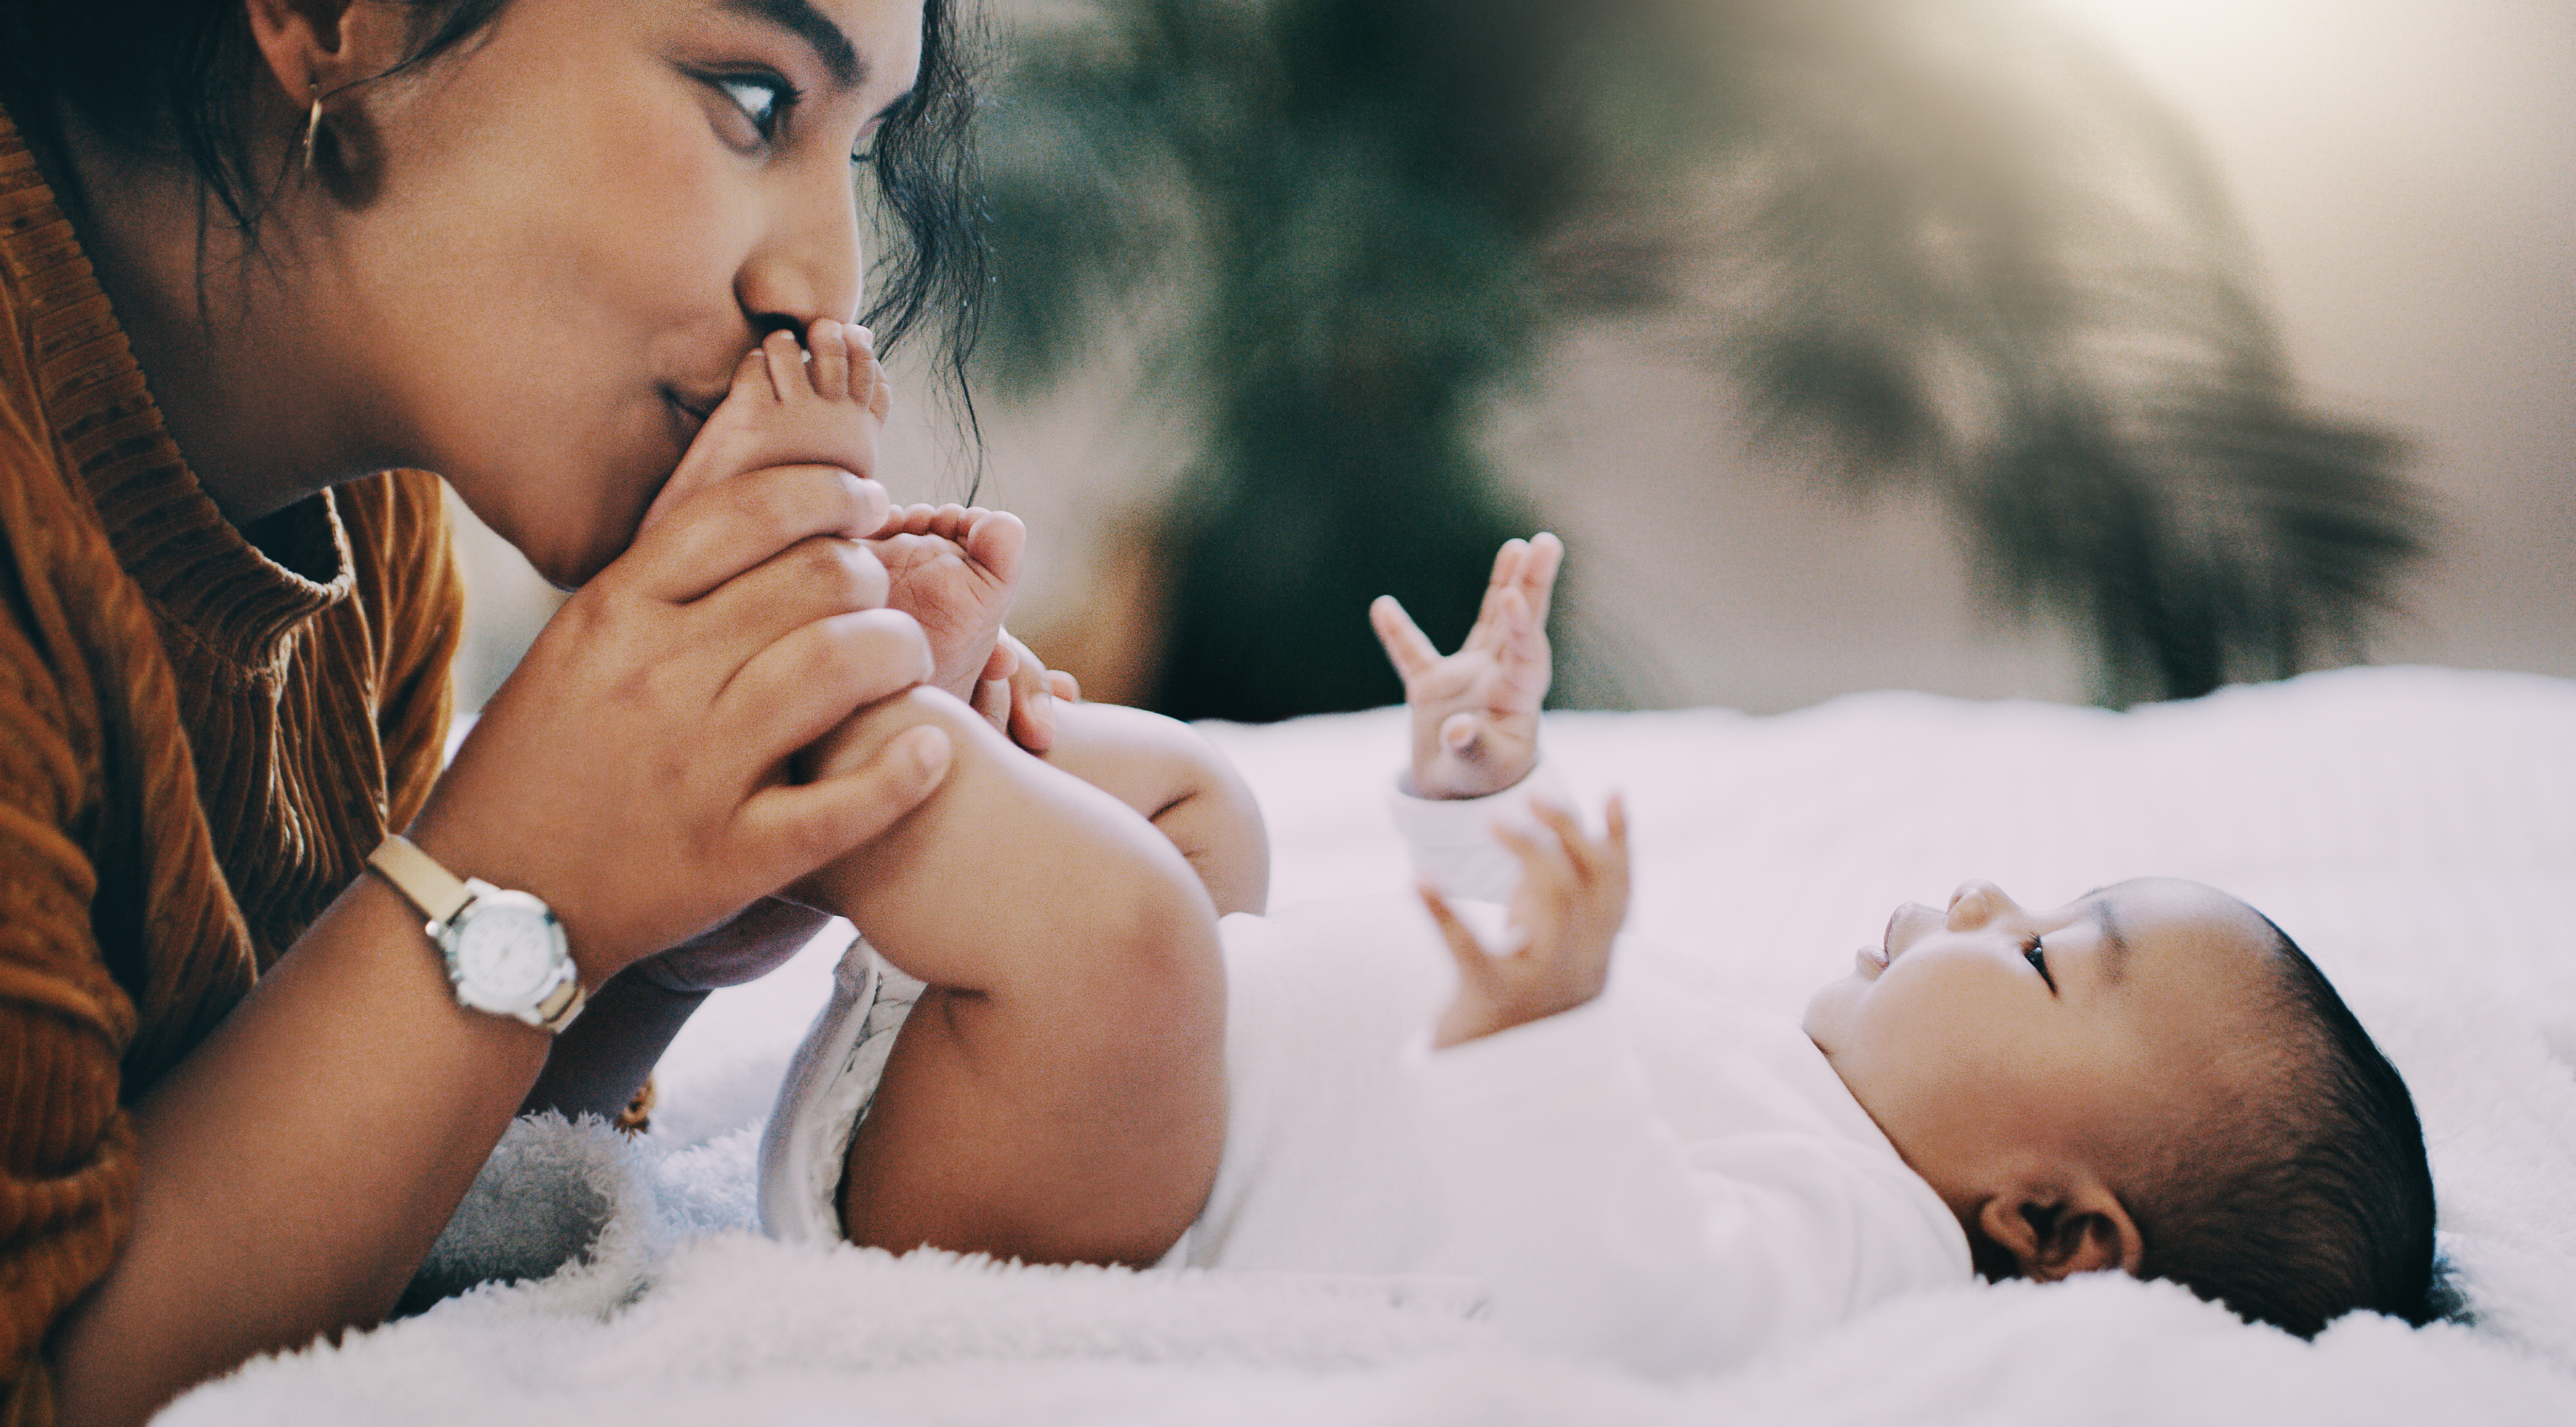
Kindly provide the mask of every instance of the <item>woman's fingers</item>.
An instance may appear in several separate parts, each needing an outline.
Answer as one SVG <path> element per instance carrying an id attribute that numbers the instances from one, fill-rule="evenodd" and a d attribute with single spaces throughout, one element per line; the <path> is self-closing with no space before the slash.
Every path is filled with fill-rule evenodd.
<path id="1" fill-rule="evenodd" d="M 882 485 L 833 467 L 802 465 L 759 469 L 702 490 L 671 510 L 602 575 L 649 599 L 680 605 L 699 599 L 801 542 L 821 535 L 856 541 L 876 532 L 886 521 L 887 499 Z"/>
<path id="2" fill-rule="evenodd" d="M 800 627 L 834 616 L 884 607 L 888 596 L 888 575 L 876 552 L 863 542 L 817 536 L 798 543 L 679 611 L 679 626 L 696 646 L 713 652 L 720 643 L 734 646 L 733 666 L 723 671 L 727 678 L 759 652 Z"/>
<path id="3" fill-rule="evenodd" d="M 885 833 L 933 792 L 948 773 L 954 749 L 944 729 L 923 723 L 898 734 L 864 761 L 807 784 L 783 784 L 760 791 L 746 803 L 741 821 L 741 835 L 751 854 L 768 866 L 789 869 L 782 883 L 800 878 L 847 852 Z"/>
<path id="4" fill-rule="evenodd" d="M 933 668 L 929 645 L 917 623 L 897 610 L 879 609 L 838 614 L 804 624 L 762 649 L 744 664 L 718 695 L 709 714 L 709 727 L 725 730 L 727 739 L 762 768 L 813 742 L 843 723 L 854 711 L 929 679 Z"/>

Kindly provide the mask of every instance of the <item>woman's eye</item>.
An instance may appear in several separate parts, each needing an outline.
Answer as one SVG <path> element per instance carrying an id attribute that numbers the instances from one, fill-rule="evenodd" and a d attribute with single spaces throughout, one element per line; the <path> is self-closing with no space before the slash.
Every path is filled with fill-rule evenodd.
<path id="1" fill-rule="evenodd" d="M 2040 938 L 2034 934 L 2028 941 L 2023 952 L 2025 959 L 2041 976 L 2054 995 L 2055 990 L 2054 981 L 2047 965 L 2045 950 Z"/>
<path id="2" fill-rule="evenodd" d="M 782 112 L 790 97 L 786 86 L 780 81 L 759 78 L 742 77 L 719 79 L 717 85 L 753 125 L 764 140 L 773 137 Z"/>

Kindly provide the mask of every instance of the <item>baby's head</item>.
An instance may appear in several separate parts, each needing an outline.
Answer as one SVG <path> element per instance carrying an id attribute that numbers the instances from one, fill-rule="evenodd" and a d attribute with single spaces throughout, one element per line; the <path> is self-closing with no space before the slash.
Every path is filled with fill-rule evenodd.
<path id="1" fill-rule="evenodd" d="M 2178 1282 L 2241 1313 L 2307 1335 L 2356 1307 L 2422 1321 L 2432 1278 L 2434 1203 L 2420 1128 L 2406 1086 L 2314 966 L 2268 919 L 2236 899 L 2197 883 L 2152 878 L 2114 885 L 2053 911 L 2024 910 L 1989 883 L 1968 883 L 1944 912 L 1909 903 L 1892 916 L 1882 946 L 1863 949 L 1854 975 L 1821 989 L 1808 1008 L 1805 1027 L 1863 1107 L 1961 1220 L 1981 1273 L 2047 1279 L 2105 1267 Z"/>

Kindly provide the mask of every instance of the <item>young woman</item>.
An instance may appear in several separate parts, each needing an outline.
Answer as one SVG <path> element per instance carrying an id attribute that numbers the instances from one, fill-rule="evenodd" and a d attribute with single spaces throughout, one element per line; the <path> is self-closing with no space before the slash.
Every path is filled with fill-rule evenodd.
<path id="1" fill-rule="evenodd" d="M 944 776 L 944 744 L 897 739 L 864 766 L 805 785 L 787 771 L 792 753 L 930 670 L 919 628 L 885 605 L 886 574 L 861 543 L 886 513 L 869 439 L 689 494 L 642 518 L 747 354 L 781 331 L 819 347 L 864 312 L 893 339 L 963 311 L 977 274 L 958 187 L 968 95 L 949 0 L 0 0 L 0 885 L 0 1420 L 138 1421 L 184 1387 L 251 1356 L 382 1315 L 523 1100 L 605 1110 L 623 1103 L 703 990 L 774 966 L 817 922 L 770 895 L 894 823 Z M 439 765 L 459 607 L 432 471 L 572 596 L 443 775 Z M 885 292 L 864 303 L 854 179 L 868 176 L 910 241 Z"/>

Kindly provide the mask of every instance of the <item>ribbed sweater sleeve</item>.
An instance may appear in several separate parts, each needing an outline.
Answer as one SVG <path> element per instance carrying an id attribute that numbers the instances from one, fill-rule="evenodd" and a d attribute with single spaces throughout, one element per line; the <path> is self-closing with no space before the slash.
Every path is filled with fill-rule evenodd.
<path id="1" fill-rule="evenodd" d="M 30 590 L 20 575 L 25 551 L 0 562 L 0 595 L 8 605 L 0 626 L 0 837 L 0 1362 L 11 1379 L 0 1421 L 43 1421 L 50 1395 L 36 1356 L 51 1322 L 106 1269 L 125 1231 L 136 1175 L 135 1140 L 119 1101 L 121 1056 L 134 1031 L 134 1008 L 109 973 L 90 920 L 99 874 L 77 833 L 99 816 L 90 789 L 100 735 L 82 688 L 86 667 L 58 663 L 66 632 L 46 591 Z M 0 424 L 0 477 L 19 495 L 32 453 L 22 430 Z M 7 532 L 13 548 L 40 533 L 14 527 Z"/>
<path id="2" fill-rule="evenodd" d="M 255 548 L 220 515 L 170 438 L 106 298 L 6 114 L 0 112 L 0 1427 L 51 1421 L 53 1396 L 41 1349 L 60 1316 L 111 1267 L 128 1231 L 138 1180 L 138 1144 L 125 1108 L 197 1045 L 358 872 L 374 843 L 416 814 L 440 768 L 462 604 L 436 477 L 399 470 L 348 483 L 279 512 Z"/>

